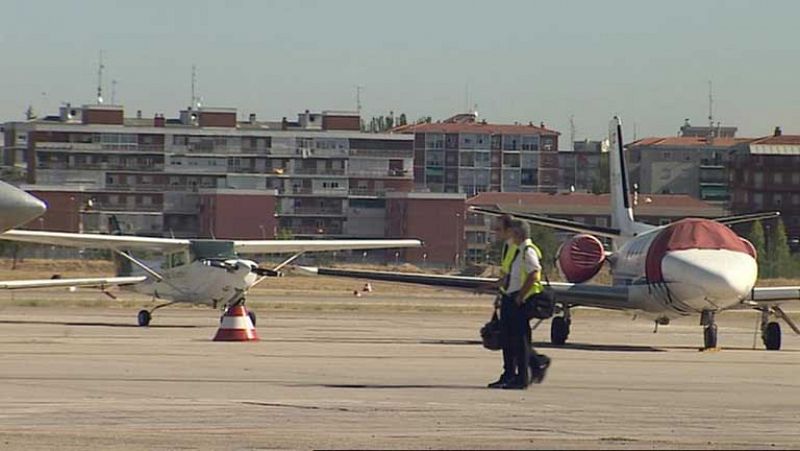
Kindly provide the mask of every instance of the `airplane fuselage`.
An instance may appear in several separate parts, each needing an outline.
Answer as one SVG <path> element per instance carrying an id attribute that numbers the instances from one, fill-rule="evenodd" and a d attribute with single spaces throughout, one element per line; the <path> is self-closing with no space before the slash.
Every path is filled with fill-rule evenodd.
<path id="1" fill-rule="evenodd" d="M 671 318 L 709 311 L 719 311 L 735 306 L 748 296 L 756 282 L 757 274 L 757 261 L 747 250 L 747 245 L 729 228 L 713 221 L 695 219 L 682 221 L 662 228 L 655 228 L 628 239 L 608 260 L 615 285 L 625 285 L 629 287 L 630 301 L 635 308 L 651 316 Z M 670 243 L 674 236 L 677 228 L 680 235 Z M 709 234 L 716 239 L 707 239 Z"/>
<path id="2" fill-rule="evenodd" d="M 161 274 L 164 280 L 158 280 L 151 278 L 144 282 L 126 287 L 128 290 L 165 300 L 176 302 L 208 305 L 212 306 L 225 305 L 244 297 L 245 293 L 258 281 L 259 276 L 251 270 L 258 265 L 253 260 L 238 259 L 196 260 L 187 264 L 165 270 Z"/>

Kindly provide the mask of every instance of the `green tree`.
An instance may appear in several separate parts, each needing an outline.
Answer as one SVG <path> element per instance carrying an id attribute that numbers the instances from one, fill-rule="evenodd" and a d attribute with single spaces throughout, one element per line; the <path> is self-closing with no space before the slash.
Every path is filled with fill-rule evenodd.
<path id="1" fill-rule="evenodd" d="M 767 277 L 767 269 L 766 267 L 768 260 L 766 249 L 764 230 L 761 221 L 756 221 L 752 223 L 750 232 L 747 237 L 755 249 L 759 266 L 759 277 Z"/>
<path id="2" fill-rule="evenodd" d="M 545 226 L 531 224 L 531 239 L 542 252 L 542 257 L 541 261 L 543 269 L 548 276 L 552 278 L 553 276 L 554 265 L 557 251 L 559 246 L 559 242 L 553 229 Z"/>
<path id="3" fill-rule="evenodd" d="M 780 217 L 776 222 L 775 226 L 770 229 L 767 251 L 769 262 L 769 273 L 768 277 L 788 277 L 792 271 L 792 261 L 785 227 Z"/>
<path id="4" fill-rule="evenodd" d="M 283 228 L 279 229 L 276 235 L 276 239 L 281 240 L 290 240 L 294 238 L 294 237 L 290 229 L 286 228 Z"/>

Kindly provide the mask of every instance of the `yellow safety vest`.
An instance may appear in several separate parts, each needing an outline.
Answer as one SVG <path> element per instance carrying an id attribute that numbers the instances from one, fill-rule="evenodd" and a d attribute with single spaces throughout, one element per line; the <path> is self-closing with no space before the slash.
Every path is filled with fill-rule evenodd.
<path id="1" fill-rule="evenodd" d="M 501 258 L 501 276 L 505 277 L 510 274 L 511 268 L 518 246 L 512 243 L 506 242 L 503 246 L 503 252 Z M 501 285 L 500 290 L 501 294 L 506 292 L 506 287 Z"/>
<path id="2" fill-rule="evenodd" d="M 529 297 L 542 292 L 543 290 L 543 286 L 541 282 L 541 275 L 542 271 L 539 271 L 536 276 L 536 280 L 529 290 L 525 295 L 525 300 Z M 524 252 L 528 247 L 532 247 L 540 261 L 541 266 L 542 252 L 529 238 L 522 245 L 519 252 Z M 520 270 L 521 286 L 524 286 L 528 276 L 524 271 Z M 510 264 L 509 266 L 509 272 L 510 270 Z M 512 262 L 513 264 L 513 257 Z"/>

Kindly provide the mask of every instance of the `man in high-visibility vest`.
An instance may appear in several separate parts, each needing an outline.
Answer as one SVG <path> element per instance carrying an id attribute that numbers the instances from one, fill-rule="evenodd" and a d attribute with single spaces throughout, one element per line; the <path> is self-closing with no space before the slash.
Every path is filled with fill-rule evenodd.
<path id="1" fill-rule="evenodd" d="M 526 222 L 514 220 L 511 226 L 511 242 L 516 248 L 508 271 L 506 288 L 501 301 L 501 328 L 503 339 L 504 355 L 509 354 L 511 371 L 505 370 L 511 374 L 504 373 L 505 379 L 497 388 L 514 389 L 525 389 L 531 383 L 531 372 L 529 368 L 531 361 L 531 333 L 527 315 L 523 307 L 526 301 L 543 290 L 541 279 L 542 267 L 540 262 L 541 252 L 529 238 L 530 228 Z"/>
<path id="2" fill-rule="evenodd" d="M 500 260 L 501 264 L 500 275 L 496 285 L 491 287 L 491 291 L 496 290 L 498 295 L 495 301 L 495 308 L 502 308 L 502 300 L 505 294 L 508 283 L 508 277 L 517 247 L 513 242 L 511 234 L 513 219 L 510 215 L 503 215 L 498 218 L 494 230 L 498 239 L 503 241 L 503 245 Z M 488 388 L 501 388 L 506 384 L 511 382 L 516 372 L 514 361 L 514 357 L 511 352 L 510 347 L 505 344 L 506 339 L 503 339 L 502 353 L 503 357 L 503 372 L 498 380 L 489 384 Z M 501 312 L 500 321 L 502 329 L 503 316 Z"/>

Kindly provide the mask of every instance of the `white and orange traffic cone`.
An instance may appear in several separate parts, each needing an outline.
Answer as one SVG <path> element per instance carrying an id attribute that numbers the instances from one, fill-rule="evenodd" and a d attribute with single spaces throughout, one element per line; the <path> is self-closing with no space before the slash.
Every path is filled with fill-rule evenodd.
<path id="1" fill-rule="evenodd" d="M 250 318 L 246 309 L 243 305 L 237 305 L 228 309 L 224 315 L 220 327 L 212 341 L 260 341 L 253 323 Z"/>

